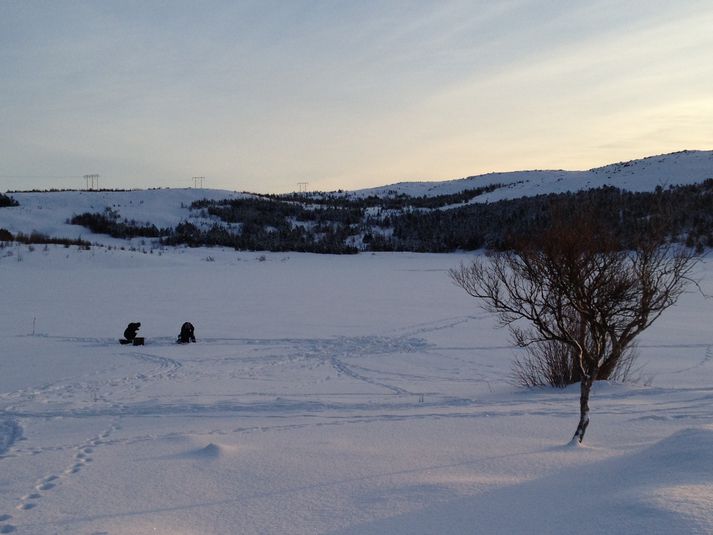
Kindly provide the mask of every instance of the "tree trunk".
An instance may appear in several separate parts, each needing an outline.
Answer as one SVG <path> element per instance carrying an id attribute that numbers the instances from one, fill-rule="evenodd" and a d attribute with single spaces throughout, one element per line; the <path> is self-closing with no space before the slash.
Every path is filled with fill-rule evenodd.
<path id="1" fill-rule="evenodd" d="M 596 380 L 608 380 L 612 374 L 615 370 L 618 364 L 622 354 L 620 351 L 612 351 L 607 359 L 605 360 L 597 371 Z"/>
<path id="2" fill-rule="evenodd" d="M 580 385 L 580 418 L 578 426 L 572 440 L 582 443 L 584 435 L 589 423 L 589 409 L 588 402 L 594 377 L 594 373 L 583 375 Z"/>
<path id="3" fill-rule="evenodd" d="M 619 360 L 619 356 L 608 358 L 602 365 L 598 371 L 596 379 L 599 380 L 608 380 L 615 369 L 617 365 Z"/>

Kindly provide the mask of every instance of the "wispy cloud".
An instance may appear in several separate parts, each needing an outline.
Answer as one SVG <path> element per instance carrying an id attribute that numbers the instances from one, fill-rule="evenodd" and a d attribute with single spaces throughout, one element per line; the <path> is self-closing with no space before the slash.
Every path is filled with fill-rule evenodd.
<path id="1" fill-rule="evenodd" d="M 708 53 L 713 49 L 713 6 L 704 1 L 590 2 L 515 0 L 499 2 L 459 1 L 219 1 L 197 4 L 188 1 L 94 2 L 49 3 L 29 0 L 0 2 L 0 69 L 3 73 L 0 103 L 0 174 L 37 175 L 100 172 L 120 185 L 186 185 L 193 174 L 211 176 L 211 186 L 285 192 L 304 179 L 321 188 L 357 187 L 404 179 L 463 176 L 481 171 L 557 165 L 584 168 L 607 161 L 692 146 L 702 149 L 711 138 L 713 71 Z"/>

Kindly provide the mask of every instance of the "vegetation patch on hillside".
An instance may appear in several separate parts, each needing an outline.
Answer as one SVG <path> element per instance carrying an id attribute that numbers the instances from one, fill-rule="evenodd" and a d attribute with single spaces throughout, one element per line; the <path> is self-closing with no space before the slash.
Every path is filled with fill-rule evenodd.
<path id="1" fill-rule="evenodd" d="M 146 223 L 142 224 L 132 220 L 121 219 L 118 213 L 110 208 L 106 208 L 104 213 L 94 213 L 86 212 L 72 217 L 67 223 L 83 226 L 98 234 L 107 234 L 116 238 L 128 239 L 136 237 L 143 237 L 156 238 L 170 234 L 171 229 L 159 229 L 155 225 Z"/>
<path id="2" fill-rule="evenodd" d="M 483 248 L 502 250 L 534 238 L 547 230 L 555 216 L 562 217 L 585 211 L 602 225 L 610 229 L 622 248 L 632 248 L 643 237 L 656 233 L 670 241 L 684 243 L 699 250 L 713 246 L 713 178 L 699 184 L 656 189 L 652 192 L 629 192 L 610 186 L 572 193 L 557 193 L 486 203 L 467 202 L 497 185 L 456 194 L 430 198 L 399 195 L 382 197 L 356 197 L 343 194 L 296 194 L 281 196 L 258 196 L 233 199 L 196 201 L 190 207 L 193 217 L 172 228 L 162 228 L 123 219 L 109 208 L 103 213 L 86 213 L 74 216 L 69 222 L 119 238 L 145 237 L 158 238 L 166 245 L 211 246 L 228 246 L 240 250 L 296 251 L 337 254 L 374 251 L 448 252 Z"/>
<path id="3" fill-rule="evenodd" d="M 7 195 L 0 193 L 0 208 L 5 207 L 9 207 L 18 206 L 19 204 L 15 199 Z"/>

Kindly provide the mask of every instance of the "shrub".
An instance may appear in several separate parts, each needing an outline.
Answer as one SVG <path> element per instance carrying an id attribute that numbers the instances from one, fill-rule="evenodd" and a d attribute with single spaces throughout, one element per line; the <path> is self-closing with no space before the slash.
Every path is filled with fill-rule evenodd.
<path id="1" fill-rule="evenodd" d="M 2 194 L 0 194 L 0 207 L 9 207 L 18 206 L 19 204 L 15 199 L 6 195 Z"/>
<path id="2" fill-rule="evenodd" d="M 578 360 L 578 354 L 570 346 L 554 341 L 547 341 L 525 347 L 524 354 L 517 356 L 513 363 L 512 374 L 512 380 L 514 384 L 527 388 L 548 386 L 562 388 L 581 382 L 582 376 Z M 638 353 L 633 345 L 625 349 L 623 354 L 616 362 L 608 377 L 597 377 L 597 379 L 610 379 L 624 382 L 634 380 L 634 372 L 639 369 L 635 366 L 638 357 Z"/>
<path id="3" fill-rule="evenodd" d="M 134 221 L 120 220 L 117 212 L 107 208 L 105 213 L 92 213 L 88 212 L 73 216 L 67 223 L 83 226 L 98 234 L 107 234 L 113 237 L 127 239 L 135 237 L 159 237 L 169 233 L 168 229 L 160 229 L 151 224 L 139 224 Z"/>
<path id="4" fill-rule="evenodd" d="M 90 249 L 91 243 L 80 238 L 74 239 L 60 238 L 50 237 L 34 230 L 29 236 L 19 232 L 15 237 L 15 241 L 26 244 L 59 244 L 68 247 L 72 245 L 80 246 L 86 249 Z"/>
<path id="5" fill-rule="evenodd" d="M 535 239 L 509 251 L 494 254 L 489 258 L 476 258 L 472 263 L 450 271 L 451 278 L 470 295 L 478 299 L 485 310 L 496 315 L 501 325 L 508 326 L 517 345 L 524 348 L 549 342 L 557 345 L 544 346 L 545 360 L 554 357 L 555 365 L 566 365 L 575 358 L 580 372 L 580 420 L 572 441 L 582 442 L 589 423 L 589 398 L 594 380 L 609 379 L 635 339 L 667 309 L 675 304 L 692 279 L 690 275 L 699 259 L 692 251 L 658 240 L 641 239 L 632 250 L 622 250 L 611 230 L 585 212 L 572 217 L 560 217 L 550 228 Z M 558 346 L 569 346 L 572 356 L 558 351 Z"/>

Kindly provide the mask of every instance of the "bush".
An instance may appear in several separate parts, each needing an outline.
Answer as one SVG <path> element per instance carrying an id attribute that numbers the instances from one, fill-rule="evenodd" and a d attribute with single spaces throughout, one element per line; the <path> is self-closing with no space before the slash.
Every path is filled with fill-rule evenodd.
<path id="1" fill-rule="evenodd" d="M 629 251 L 619 251 L 620 243 L 611 229 L 585 211 L 571 217 L 563 216 L 553 222 L 549 229 L 531 241 L 509 251 L 494 254 L 487 258 L 477 257 L 472 263 L 450 271 L 451 279 L 470 295 L 478 299 L 485 310 L 496 315 L 500 324 L 508 327 L 517 345 L 529 350 L 536 357 L 519 361 L 528 381 L 531 377 L 530 371 L 543 369 L 545 378 L 549 372 L 548 363 L 553 361 L 557 375 L 572 374 L 570 363 L 574 359 L 580 372 L 580 420 L 572 441 L 582 443 L 589 421 L 589 398 L 594 381 L 611 378 L 624 372 L 619 366 L 638 335 L 646 329 L 667 309 L 674 305 L 692 280 L 692 272 L 699 259 L 691 250 L 669 244 L 664 240 L 642 239 Z M 559 349 L 567 345 L 570 351 Z"/>
<path id="2" fill-rule="evenodd" d="M 159 237 L 169 234 L 169 229 L 160 229 L 151 224 L 139 224 L 134 221 L 120 220 L 118 213 L 108 208 L 102 213 L 92 213 L 88 212 L 73 216 L 67 223 L 83 226 L 98 234 L 107 234 L 113 237 L 127 239 L 138 237 Z"/>
<path id="3" fill-rule="evenodd" d="M 91 243 L 85 240 L 79 238 L 75 239 L 60 238 L 50 237 L 44 234 L 34 231 L 29 235 L 18 233 L 15 237 L 15 241 L 19 243 L 30 244 L 58 244 L 67 247 L 74 245 L 82 247 L 85 249 L 90 249 Z"/>
<path id="4" fill-rule="evenodd" d="M 6 195 L 2 194 L 0 194 L 0 207 L 7 207 L 18 206 L 19 204 L 15 199 Z"/>
<path id="5" fill-rule="evenodd" d="M 564 344 L 553 341 L 549 341 L 527 346 L 524 355 L 519 356 L 513 361 L 512 382 L 517 385 L 528 388 L 549 386 L 559 388 L 563 388 L 580 382 L 582 377 L 576 352 L 570 347 Z M 627 348 L 619 359 L 607 377 L 597 376 L 597 380 L 611 379 L 623 382 L 635 380 L 634 373 L 639 368 L 635 366 L 639 354 L 633 346 Z"/>

